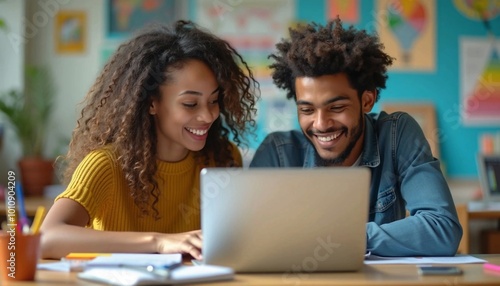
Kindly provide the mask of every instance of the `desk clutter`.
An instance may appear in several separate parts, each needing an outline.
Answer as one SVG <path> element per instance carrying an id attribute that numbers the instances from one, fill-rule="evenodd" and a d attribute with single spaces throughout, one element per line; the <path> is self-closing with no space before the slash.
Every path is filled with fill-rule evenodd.
<path id="1" fill-rule="evenodd" d="M 231 268 L 211 265 L 182 265 L 182 254 L 147 254 L 125 253 L 94 253 L 90 254 L 86 253 L 72 253 L 59 261 L 54 263 L 44 263 L 38 265 L 38 269 L 58 271 L 75 271 L 79 272 L 77 275 L 78 279 L 111 285 L 153 285 L 180 284 L 229 280 L 234 279 L 234 272 Z"/>

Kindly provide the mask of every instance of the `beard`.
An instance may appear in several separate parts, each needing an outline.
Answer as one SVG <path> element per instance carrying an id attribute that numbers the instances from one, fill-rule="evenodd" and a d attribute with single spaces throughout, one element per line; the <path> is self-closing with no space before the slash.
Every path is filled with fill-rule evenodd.
<path id="1" fill-rule="evenodd" d="M 358 124 L 349 130 L 346 126 L 342 127 L 345 136 L 350 136 L 349 142 L 345 150 L 336 157 L 332 158 L 324 158 L 319 155 L 317 151 L 315 153 L 315 160 L 318 166 L 335 166 L 342 165 L 352 152 L 356 144 L 362 135 L 364 128 L 364 120 L 363 113 L 361 110 L 359 119 Z M 307 131 L 307 135 L 306 138 L 314 145 L 310 139 L 313 135 L 313 131 Z M 327 132 L 332 132 L 335 130 L 327 130 Z"/>

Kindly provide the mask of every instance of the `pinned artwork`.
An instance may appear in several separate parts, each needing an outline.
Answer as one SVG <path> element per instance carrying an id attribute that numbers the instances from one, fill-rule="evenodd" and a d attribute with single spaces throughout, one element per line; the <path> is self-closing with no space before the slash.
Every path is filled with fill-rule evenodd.
<path id="1" fill-rule="evenodd" d="M 55 47 L 57 52 L 61 54 L 67 53 L 76 54 L 85 52 L 86 42 L 86 13 L 82 11 L 59 11 L 56 16 L 55 27 Z"/>

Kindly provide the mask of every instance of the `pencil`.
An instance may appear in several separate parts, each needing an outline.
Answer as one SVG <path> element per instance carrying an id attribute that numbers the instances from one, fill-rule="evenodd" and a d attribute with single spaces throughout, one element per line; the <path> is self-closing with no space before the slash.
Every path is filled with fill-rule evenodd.
<path id="1" fill-rule="evenodd" d="M 110 256 L 113 254 L 111 253 L 70 253 L 63 258 L 66 260 L 91 260 L 97 257 L 102 256 Z"/>
<path id="2" fill-rule="evenodd" d="M 31 231 L 29 231 L 33 234 L 37 234 L 39 230 L 45 214 L 45 210 L 46 211 L 44 206 L 39 206 L 36 211 L 33 223 L 32 222 Z"/>

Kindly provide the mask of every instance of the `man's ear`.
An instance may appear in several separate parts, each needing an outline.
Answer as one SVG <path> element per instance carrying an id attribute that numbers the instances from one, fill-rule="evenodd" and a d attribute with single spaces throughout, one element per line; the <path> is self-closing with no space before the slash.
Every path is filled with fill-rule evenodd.
<path id="1" fill-rule="evenodd" d="M 367 90 L 363 92 L 361 99 L 361 106 L 364 113 L 367 113 L 371 111 L 375 103 L 377 95 L 377 91 L 375 90 L 369 91 Z"/>

